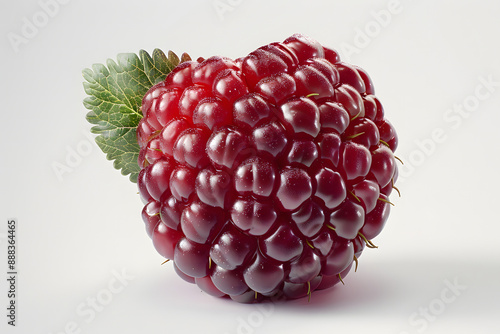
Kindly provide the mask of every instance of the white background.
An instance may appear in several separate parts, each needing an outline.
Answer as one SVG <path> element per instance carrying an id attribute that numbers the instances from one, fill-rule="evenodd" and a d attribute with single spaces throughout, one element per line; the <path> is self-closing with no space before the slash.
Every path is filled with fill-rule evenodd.
<path id="1" fill-rule="evenodd" d="M 500 261 L 498 203 L 500 182 L 498 176 L 500 84 L 499 3 L 491 1 L 370 0 L 358 1 L 271 1 L 267 0 L 147 1 L 18 1 L 1 1 L 1 38 L 0 225 L 1 278 L 6 272 L 6 231 L 8 218 L 18 219 L 19 260 L 17 327 L 7 326 L 7 281 L 0 280 L 1 333 L 273 333 L 361 333 L 498 333 L 500 304 Z M 343 59 L 367 69 L 390 120 L 395 126 L 401 139 L 397 155 L 405 161 L 398 184 L 403 197 L 390 196 L 395 205 L 384 232 L 374 240 L 380 249 L 367 249 L 361 258 L 359 270 L 345 278 L 346 285 L 313 294 L 311 302 L 300 300 L 260 307 L 213 298 L 178 278 L 170 264 L 159 266 L 162 261 L 144 230 L 136 186 L 114 169 L 90 137 L 83 100 L 82 69 L 122 53 L 159 48 L 197 56 L 225 55 L 236 59 L 269 42 L 281 41 L 295 32 L 302 32 L 339 51 Z M 66 165 L 72 171 L 59 175 L 53 170 L 56 164 Z M 37 31 L 26 32 L 28 23 L 38 23 Z M 16 45 L 8 39 L 15 35 L 25 39 Z M 223 12 L 216 10 L 217 3 L 226 5 Z M 124 275 L 123 282 L 116 280 L 117 273 Z"/>

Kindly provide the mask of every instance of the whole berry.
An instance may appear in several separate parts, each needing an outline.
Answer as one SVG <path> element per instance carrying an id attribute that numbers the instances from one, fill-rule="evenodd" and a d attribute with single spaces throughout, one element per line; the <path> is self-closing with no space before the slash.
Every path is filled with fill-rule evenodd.
<path id="1" fill-rule="evenodd" d="M 342 62 L 336 52 L 303 35 L 296 34 L 279 43 L 271 43 L 235 60 L 223 57 L 182 61 L 160 82 L 151 87 L 142 99 L 142 116 L 137 127 L 137 141 L 140 147 L 138 162 L 140 169 L 137 179 L 140 195 L 145 205 L 142 214 L 146 229 L 157 251 L 172 262 L 178 275 L 214 297 L 228 296 L 239 302 L 250 302 L 279 297 L 290 298 L 310 297 L 312 291 L 330 287 L 342 281 L 366 247 L 376 247 L 370 240 L 379 234 L 387 221 L 391 205 L 389 198 L 398 174 L 394 153 L 398 143 L 396 132 L 385 116 L 383 106 L 374 94 L 374 87 L 367 73 L 359 67 Z"/>

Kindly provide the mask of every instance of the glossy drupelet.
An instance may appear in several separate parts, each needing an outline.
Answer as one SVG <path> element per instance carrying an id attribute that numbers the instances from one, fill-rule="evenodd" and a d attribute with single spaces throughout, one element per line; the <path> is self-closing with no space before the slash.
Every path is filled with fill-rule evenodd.
<path id="1" fill-rule="evenodd" d="M 388 197 L 394 186 L 397 170 L 393 153 L 397 146 L 397 137 L 394 128 L 385 118 L 381 103 L 374 95 L 373 85 L 365 71 L 355 66 L 341 62 L 337 53 L 302 35 L 294 35 L 280 43 L 269 44 L 237 60 L 219 57 L 181 63 L 160 83 L 151 88 L 142 101 L 143 116 L 136 133 L 141 148 L 139 162 L 142 169 L 137 180 L 144 205 L 143 216 L 147 232 L 159 254 L 173 261 L 175 270 L 186 281 L 197 284 L 203 291 L 215 296 L 229 296 L 240 303 L 275 297 L 297 298 L 307 296 L 314 290 L 329 288 L 343 279 L 366 246 L 374 247 L 370 240 L 380 233 L 389 215 L 390 205 Z"/>

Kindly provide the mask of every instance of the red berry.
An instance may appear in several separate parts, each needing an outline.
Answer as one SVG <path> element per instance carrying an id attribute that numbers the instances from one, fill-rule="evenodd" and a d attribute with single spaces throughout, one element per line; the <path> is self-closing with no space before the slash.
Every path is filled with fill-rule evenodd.
<path id="1" fill-rule="evenodd" d="M 175 87 L 183 88 L 187 86 L 192 85 L 192 75 L 193 69 L 197 66 L 197 62 L 192 61 L 188 61 L 180 64 L 175 68 L 172 71 L 165 81 L 166 86 L 177 88 Z"/>
<path id="2" fill-rule="evenodd" d="M 323 162 L 331 166 L 332 168 L 337 169 L 339 163 L 340 155 L 340 150 L 342 141 L 339 135 L 335 133 L 327 133 L 321 134 L 317 138 L 320 152 L 320 156 Z"/>
<path id="3" fill-rule="evenodd" d="M 291 72 L 298 66 L 299 61 L 296 54 L 288 47 L 282 43 L 274 42 L 259 48 L 260 50 L 264 50 L 277 56 L 286 63 L 288 71 Z"/>
<path id="4" fill-rule="evenodd" d="M 167 123 L 167 125 L 163 129 L 159 135 L 160 149 L 164 154 L 172 156 L 175 143 L 179 137 L 182 132 L 190 127 L 189 122 L 183 118 L 178 119 L 174 119 Z"/>
<path id="5" fill-rule="evenodd" d="M 253 94 L 248 94 L 240 98 L 234 105 L 234 121 L 235 125 L 244 129 L 251 129 L 263 120 L 266 120 L 272 113 L 270 104 L 263 98 L 259 95 L 251 93 Z"/>
<path id="6" fill-rule="evenodd" d="M 285 272 L 283 268 L 283 264 L 276 263 L 275 261 L 270 261 L 257 251 L 256 257 L 252 260 L 244 271 L 243 278 L 248 287 L 258 293 L 269 293 L 278 287 L 283 281 L 285 277 Z"/>
<path id="7" fill-rule="evenodd" d="M 320 120 L 321 130 L 325 131 L 331 131 L 333 130 L 340 134 L 345 131 L 349 124 L 349 115 L 340 103 L 332 102 L 326 102 L 319 105 L 320 115 Z"/>
<path id="8" fill-rule="evenodd" d="M 373 83 L 364 69 L 340 61 L 340 55 L 310 38 L 296 34 L 281 43 L 272 43 L 236 60 L 214 57 L 181 63 L 160 83 L 152 87 L 142 100 L 143 117 L 137 129 L 137 137 L 140 148 L 138 185 L 141 198 L 145 204 L 142 215 L 147 231 L 159 253 L 173 262 L 176 272 L 186 281 L 197 284 L 206 293 L 219 297 L 228 296 L 235 301 L 249 303 L 280 296 L 291 299 L 309 296 L 313 290 L 328 288 L 342 281 L 366 246 L 374 247 L 370 240 L 379 234 L 387 221 L 390 209 L 389 195 L 398 175 L 394 155 L 398 140 L 394 128 L 386 119 L 381 103 L 374 95 Z"/>
<path id="9" fill-rule="evenodd" d="M 239 296 L 245 293 L 249 289 L 247 285 L 244 281 L 243 275 L 240 270 L 228 270 L 216 265 L 215 265 L 211 272 L 210 276 L 214 285 L 223 293 L 232 296 Z"/>
<path id="10" fill-rule="evenodd" d="M 203 277 L 208 275 L 210 263 L 209 262 L 209 249 L 208 245 L 200 244 L 190 240 L 187 238 L 181 238 L 177 243 L 174 252 L 173 258 L 179 270 L 186 275 L 195 278 Z"/>
<path id="11" fill-rule="evenodd" d="M 366 87 L 363 79 L 357 70 L 351 65 L 344 63 L 338 63 L 336 67 L 340 76 L 340 80 L 344 83 L 349 85 L 358 91 L 358 93 L 363 94 L 366 92 Z"/>
<path id="12" fill-rule="evenodd" d="M 230 209 L 231 218 L 231 222 L 242 231 L 250 235 L 257 236 L 266 234 L 277 219 L 277 213 L 272 203 L 267 203 L 263 201 L 260 201 L 251 196 L 248 197 L 238 198 Z"/>
<path id="13" fill-rule="evenodd" d="M 154 200 L 153 200 L 144 206 L 142 213 L 142 217 L 144 222 L 146 226 L 146 231 L 149 237 L 152 237 L 153 232 L 157 225 L 160 223 L 161 219 L 159 212 L 160 210 L 160 203 Z"/>
<path id="14" fill-rule="evenodd" d="M 172 229 L 168 227 L 162 223 L 158 223 L 155 228 L 153 232 L 152 237 L 153 243 L 158 253 L 165 257 L 165 258 L 170 259 L 174 257 L 174 251 L 177 244 L 182 237 L 182 234 L 176 230 Z"/>
<path id="15" fill-rule="evenodd" d="M 250 146 L 247 136 L 238 131 L 228 128 L 222 128 L 212 134 L 207 143 L 206 148 L 206 152 L 213 165 L 222 168 L 232 169 L 234 164 L 239 161 L 238 158 L 243 156 Z"/>
<path id="16" fill-rule="evenodd" d="M 275 169 L 272 163 L 258 157 L 257 157 L 244 160 L 234 172 L 234 188 L 238 193 L 267 197 L 272 193 L 276 176 L 275 175 Z"/>
<path id="17" fill-rule="evenodd" d="M 318 98 L 331 98 L 334 94 L 334 87 L 332 81 L 331 76 L 327 77 L 322 72 L 311 65 L 302 65 L 295 71 L 293 75 L 295 79 L 297 86 L 297 94 L 302 95 L 308 95 L 311 91 L 316 93 Z"/>
<path id="18" fill-rule="evenodd" d="M 185 164 L 196 169 L 202 167 L 208 163 L 208 158 L 205 153 L 206 149 L 206 144 L 208 139 L 209 133 L 199 128 L 191 128 L 182 132 L 176 140 L 173 150 L 173 157 L 178 163 Z"/>
<path id="19" fill-rule="evenodd" d="M 191 195 L 195 190 L 196 170 L 187 166 L 178 165 L 173 171 L 170 178 L 170 189 L 172 196 L 179 201 L 184 202 L 188 200 Z"/>
<path id="20" fill-rule="evenodd" d="M 377 149 L 372 152 L 372 161 L 370 171 L 375 178 L 377 182 L 380 186 L 382 188 L 389 184 L 393 178 L 396 168 L 395 159 L 391 150 L 387 147 L 381 144 Z"/>
<path id="21" fill-rule="evenodd" d="M 354 185 L 352 191 L 354 195 L 358 201 L 363 207 L 366 213 L 371 212 L 375 207 L 380 196 L 380 189 L 379 185 L 375 182 L 367 179 L 365 179 Z"/>
<path id="22" fill-rule="evenodd" d="M 315 195 L 317 198 L 321 199 L 326 207 L 330 209 L 334 209 L 342 203 L 346 197 L 346 186 L 341 174 L 328 168 L 321 168 L 315 176 L 316 183 L 317 185 Z"/>
<path id="23" fill-rule="evenodd" d="M 289 151 L 287 159 L 287 163 L 296 163 L 304 165 L 309 168 L 315 160 L 318 158 L 319 154 L 317 146 L 313 141 L 303 141 L 297 141 L 293 142 L 292 146 Z"/>
<path id="24" fill-rule="evenodd" d="M 285 103 L 281 107 L 282 115 L 280 115 L 285 126 L 289 128 L 289 132 L 293 132 L 298 135 L 302 134 L 306 134 L 314 138 L 317 136 L 320 130 L 320 114 L 319 109 L 315 103 L 310 99 L 302 97 L 298 99 L 293 99 Z"/>
<path id="25" fill-rule="evenodd" d="M 173 229 L 178 230 L 182 211 L 182 204 L 177 199 L 172 196 L 167 196 L 163 195 L 160 208 L 160 216 L 163 223 L 167 226 Z"/>
<path id="26" fill-rule="evenodd" d="M 295 260 L 290 262 L 290 272 L 288 276 L 287 282 L 294 283 L 306 283 L 311 281 L 318 276 L 321 270 L 321 258 L 309 247 L 305 247 L 299 258 Z"/>
<path id="27" fill-rule="evenodd" d="M 213 243 L 210 252 L 211 260 L 220 267 L 229 270 L 233 270 L 245 263 L 246 261 L 251 259 L 254 255 L 257 247 L 256 240 L 233 226 L 229 226 Z"/>
<path id="28" fill-rule="evenodd" d="M 207 275 L 207 276 L 200 278 L 195 278 L 195 284 L 203 291 L 210 295 L 217 297 L 222 297 L 227 295 L 223 292 L 218 289 L 213 282 L 211 277 Z"/>
<path id="29" fill-rule="evenodd" d="M 371 239 L 377 236 L 382 230 L 388 218 L 390 211 L 390 203 L 387 203 L 388 197 L 382 194 L 380 198 L 383 200 L 378 200 L 375 207 L 371 212 L 366 215 L 366 220 L 361 232 L 366 238 Z"/>
<path id="30" fill-rule="evenodd" d="M 324 211 L 321 205 L 314 200 L 309 199 L 300 206 L 298 210 L 291 214 L 291 218 L 302 235 L 309 238 L 315 236 L 321 229 L 325 223 L 325 216 Z"/>
<path id="31" fill-rule="evenodd" d="M 219 233 L 220 229 L 224 224 L 223 217 L 223 211 L 219 208 L 213 207 L 201 202 L 193 202 L 183 210 L 180 221 L 180 225 L 183 233 L 190 240 L 200 244 L 205 244 L 211 242 L 213 238 Z"/>
<path id="32" fill-rule="evenodd" d="M 203 100 L 199 103 L 194 111 L 193 116 L 193 123 L 199 126 L 207 126 L 211 130 L 216 127 L 226 125 L 231 123 L 231 119 L 232 113 L 230 109 L 219 99 L 215 98 L 208 98 Z"/>
<path id="33" fill-rule="evenodd" d="M 220 72 L 227 69 L 238 69 L 238 67 L 234 61 L 228 58 L 214 56 L 214 57 L 209 58 L 196 65 L 192 73 L 192 83 L 199 85 L 204 85 L 211 88 L 215 79 Z"/>
<path id="34" fill-rule="evenodd" d="M 244 58 L 242 65 L 242 71 L 248 85 L 253 88 L 261 79 L 272 75 L 286 71 L 288 66 L 285 61 L 278 56 L 268 51 L 262 49 L 258 49 Z"/>
<path id="35" fill-rule="evenodd" d="M 334 240 L 337 236 L 330 228 L 325 227 L 311 241 L 312 246 L 318 255 L 323 259 L 331 252 Z"/>
<path id="36" fill-rule="evenodd" d="M 263 79 L 258 83 L 256 87 L 255 92 L 259 94 L 273 104 L 276 105 L 293 96 L 296 90 L 296 83 L 293 77 L 285 72 L 273 76 L 267 77 Z"/>
<path id="37" fill-rule="evenodd" d="M 288 262 L 293 259 L 298 257 L 302 254 L 303 246 L 301 239 L 297 236 L 288 224 L 283 224 L 271 235 L 264 239 L 260 239 L 261 242 L 259 248 L 262 252 L 264 254 L 268 257 L 282 263 Z"/>
<path id="38" fill-rule="evenodd" d="M 288 141 L 287 140 L 286 131 L 280 123 L 276 121 L 271 121 L 273 122 L 265 123 L 255 129 L 252 134 L 252 138 L 251 138 L 255 145 L 256 149 L 262 152 L 266 152 L 275 157 L 281 154 L 286 146 Z"/>
<path id="39" fill-rule="evenodd" d="M 372 155 L 369 150 L 365 147 L 361 145 L 351 142 L 345 142 L 341 148 L 341 158 L 342 168 L 348 180 L 358 180 L 366 176 L 370 170 L 372 163 Z"/>
<path id="40" fill-rule="evenodd" d="M 298 168 L 292 168 L 288 169 L 284 169 L 280 175 L 280 184 L 276 196 L 282 207 L 287 211 L 292 211 L 296 209 L 307 199 L 312 195 L 312 180 L 305 170 Z"/>
<path id="41" fill-rule="evenodd" d="M 146 169 L 145 176 L 145 183 L 148 194 L 155 200 L 159 201 L 161 197 L 165 192 L 169 190 L 170 175 L 173 169 L 173 164 L 168 160 L 161 160 L 151 165 Z"/>
<path id="42" fill-rule="evenodd" d="M 209 92 L 206 87 L 200 86 L 191 86 L 186 88 L 180 98 L 179 105 L 179 114 L 189 119 L 191 119 L 193 115 L 194 110 L 198 105 L 200 101 L 209 96 Z"/>
<path id="43" fill-rule="evenodd" d="M 326 257 L 325 262 L 323 266 L 321 271 L 323 275 L 330 276 L 337 275 L 344 270 L 353 262 L 354 252 L 354 248 L 352 242 L 343 238 L 339 237 L 335 241 L 330 254 Z"/>
<path id="44" fill-rule="evenodd" d="M 380 136 L 378 128 L 374 122 L 367 118 L 358 118 L 353 120 L 347 129 L 344 133 L 345 140 L 350 140 L 353 142 L 360 144 L 364 146 L 368 149 L 370 149 L 380 143 Z"/>
<path id="45" fill-rule="evenodd" d="M 330 218 L 330 223 L 335 229 L 336 234 L 340 237 L 349 240 L 356 238 L 365 221 L 365 212 L 362 206 L 353 202 L 352 200 L 346 200 L 337 208 L 331 213 Z"/>
<path id="46" fill-rule="evenodd" d="M 312 58 L 324 58 L 324 50 L 322 45 L 318 42 L 307 36 L 301 35 L 299 34 L 295 34 L 290 37 L 286 39 L 283 43 L 291 49 L 295 54 L 299 60 L 299 62 L 304 62 Z"/>
<path id="47" fill-rule="evenodd" d="M 335 94 L 336 98 L 336 102 L 339 102 L 349 114 L 352 119 L 360 117 L 365 117 L 365 115 L 363 99 L 359 92 L 354 88 L 346 83 L 342 83 L 342 85 L 337 88 Z"/>

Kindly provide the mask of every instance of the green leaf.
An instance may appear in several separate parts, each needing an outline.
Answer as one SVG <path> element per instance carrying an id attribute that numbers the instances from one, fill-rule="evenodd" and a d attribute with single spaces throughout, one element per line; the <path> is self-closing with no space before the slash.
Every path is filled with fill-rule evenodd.
<path id="1" fill-rule="evenodd" d="M 151 57 L 146 51 L 141 50 L 138 55 L 131 53 L 119 54 L 116 61 L 108 59 L 106 66 L 101 64 L 94 64 L 91 69 L 83 69 L 84 87 L 87 96 L 83 102 L 85 107 L 90 110 L 85 117 L 93 126 L 90 131 L 97 135 L 96 142 L 108 159 L 114 161 L 113 165 L 124 175 L 130 175 L 131 182 L 137 182 L 137 177 L 140 170 L 138 163 L 139 147 L 136 137 L 136 129 L 142 117 L 141 108 L 142 98 L 151 87 L 165 78 L 180 62 L 179 58 L 170 50 L 166 56 L 160 49 L 155 49 Z"/>

